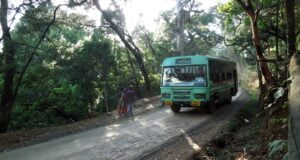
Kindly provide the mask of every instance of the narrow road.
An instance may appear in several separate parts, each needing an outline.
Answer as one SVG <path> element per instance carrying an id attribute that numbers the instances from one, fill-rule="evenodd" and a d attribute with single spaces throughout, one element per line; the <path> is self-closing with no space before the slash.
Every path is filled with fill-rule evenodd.
<path id="1" fill-rule="evenodd" d="M 134 117 L 134 119 L 126 119 L 117 123 L 101 127 L 77 134 L 42 143 L 11 151 L 2 153 L 0 153 L 0 159 L 3 160 L 102 160 L 106 159 L 127 160 L 135 159 L 139 158 L 165 143 L 167 141 L 204 123 L 207 123 L 217 117 L 213 116 L 221 112 L 225 115 L 231 115 L 246 103 L 250 96 L 242 89 L 234 98 L 232 104 L 225 106 L 212 115 L 203 113 L 195 112 L 194 110 L 188 109 L 179 114 L 173 114 L 168 107 L 159 109 L 143 114 Z"/>

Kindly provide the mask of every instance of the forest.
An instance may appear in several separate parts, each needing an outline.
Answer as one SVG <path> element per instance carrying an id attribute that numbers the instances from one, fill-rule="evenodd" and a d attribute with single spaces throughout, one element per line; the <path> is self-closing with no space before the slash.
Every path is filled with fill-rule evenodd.
<path id="1" fill-rule="evenodd" d="M 176 0 L 176 6 L 170 6 L 168 10 L 161 12 L 156 20 L 159 30 L 151 30 L 142 22 L 135 25 L 134 30 L 127 30 L 126 19 L 131 19 L 124 14 L 123 7 L 129 0 L 107 0 L 104 6 L 104 0 L 72 0 L 61 2 L 50 0 L 25 0 L 17 2 L 5 0 L 1 0 L 0 17 L 1 28 L 0 37 L 0 133 L 68 124 L 110 112 L 116 109 L 121 89 L 132 85 L 139 98 L 160 95 L 160 86 L 161 62 L 167 57 L 183 55 L 198 55 L 225 56 L 237 62 L 238 66 L 241 86 L 246 86 L 250 84 L 249 77 L 250 73 L 255 73 L 258 84 L 255 90 L 258 94 L 259 108 L 258 116 L 263 117 L 269 137 L 274 137 L 288 141 L 290 159 L 299 159 L 300 131 L 300 103 L 298 98 L 300 94 L 300 0 L 229 0 L 207 9 L 201 9 L 201 0 Z M 91 19 L 88 15 L 82 13 L 93 9 L 98 19 Z M 277 137 L 278 128 L 285 125 L 289 127 L 283 130 L 285 134 Z"/>

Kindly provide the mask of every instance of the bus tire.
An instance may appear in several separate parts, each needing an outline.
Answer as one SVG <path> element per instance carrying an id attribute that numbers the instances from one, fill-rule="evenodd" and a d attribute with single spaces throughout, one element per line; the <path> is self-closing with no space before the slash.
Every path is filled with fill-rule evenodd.
<path id="1" fill-rule="evenodd" d="M 215 99 L 211 99 L 207 108 L 208 112 L 210 113 L 214 113 L 216 110 L 216 106 Z"/>
<path id="2" fill-rule="evenodd" d="M 232 102 L 232 100 L 233 90 L 231 89 L 228 97 L 226 101 L 227 104 L 231 104 Z"/>
<path id="3" fill-rule="evenodd" d="M 180 113 L 181 106 L 180 108 L 180 106 L 172 105 L 171 108 L 172 112 L 175 113 Z"/>

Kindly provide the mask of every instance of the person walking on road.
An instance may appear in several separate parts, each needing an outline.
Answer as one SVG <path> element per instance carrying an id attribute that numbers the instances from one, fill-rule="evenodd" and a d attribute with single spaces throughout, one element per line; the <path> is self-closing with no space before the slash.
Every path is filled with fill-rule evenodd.
<path id="1" fill-rule="evenodd" d="M 136 96 L 134 91 L 132 87 L 130 86 L 126 92 L 125 97 L 127 105 L 127 115 L 131 117 L 133 116 L 133 107 L 135 102 Z"/>
<path id="2" fill-rule="evenodd" d="M 120 117 L 123 117 L 127 112 L 127 104 L 125 99 L 126 89 L 127 88 L 122 88 L 120 94 L 120 96 L 118 106 L 118 113 Z"/>

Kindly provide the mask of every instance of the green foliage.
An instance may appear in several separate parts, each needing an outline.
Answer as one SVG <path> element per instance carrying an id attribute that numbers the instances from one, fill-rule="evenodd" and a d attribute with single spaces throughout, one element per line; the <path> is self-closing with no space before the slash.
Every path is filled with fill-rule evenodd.
<path id="1" fill-rule="evenodd" d="M 120 89 L 131 85 L 138 86 L 141 92 L 143 89 L 143 79 L 138 67 L 133 56 L 121 45 L 119 41 L 114 41 L 111 37 L 111 30 L 106 26 L 95 28 L 95 23 L 85 16 L 75 13 L 70 14 L 60 9 L 57 13 L 55 23 L 51 26 L 49 31 L 34 55 L 31 62 L 24 75 L 16 99 L 16 101 L 11 113 L 11 120 L 9 126 L 9 130 L 29 129 L 39 127 L 44 127 L 64 124 L 83 119 L 88 118 L 90 113 L 95 111 L 100 112 L 105 112 L 105 97 L 108 97 L 107 101 L 111 111 L 115 108 L 118 101 Z M 11 33 L 13 39 L 16 43 L 16 53 L 15 57 L 16 69 L 16 83 L 29 58 L 33 53 L 33 49 L 36 45 L 44 31 L 53 17 L 53 5 L 42 4 L 28 9 L 13 29 Z M 158 41 L 154 40 L 154 35 L 148 34 L 152 36 L 150 41 L 157 50 L 157 55 L 153 55 L 148 47 L 143 48 L 145 55 L 143 55 L 151 82 L 153 92 L 159 94 L 160 73 L 160 62 L 169 50 L 168 41 Z M 124 23 L 121 12 L 111 12 L 108 13 L 116 17 L 117 23 Z M 1 69 L 0 86 L 1 92 L 3 85 L 3 74 Z M 109 92 L 105 95 L 105 89 Z"/>
<path id="2" fill-rule="evenodd" d="M 188 15 L 184 24 L 184 36 L 185 42 L 184 47 L 184 51 L 186 55 L 197 55 L 195 54 L 204 55 L 208 55 L 209 52 L 221 42 L 222 42 L 223 38 L 213 30 L 212 30 L 210 25 L 214 23 L 218 17 L 216 10 L 213 8 L 207 12 L 195 13 L 187 13 Z M 161 20 L 165 23 L 161 32 L 164 33 L 160 35 L 159 41 L 164 42 L 163 44 L 168 46 L 168 50 L 163 52 L 173 56 L 177 56 L 176 47 L 176 37 L 178 30 L 176 26 L 176 14 L 172 11 L 167 11 L 161 14 Z M 159 49 L 162 46 L 158 46 Z"/>
<path id="3" fill-rule="evenodd" d="M 152 88 L 153 86 L 152 90 L 154 94 L 160 94 L 160 90 L 161 76 L 160 74 L 150 74 L 149 76 L 151 84 Z"/>
<path id="4" fill-rule="evenodd" d="M 271 118 L 271 123 L 274 124 L 287 124 L 287 118 L 273 118 L 275 117 Z"/>
<path id="5" fill-rule="evenodd" d="M 231 132 L 237 131 L 236 130 L 237 128 L 241 126 L 242 123 L 240 119 L 236 118 L 232 118 L 234 119 L 230 120 L 230 122 L 228 123 L 226 128 Z"/>
<path id="6" fill-rule="evenodd" d="M 82 88 L 80 89 L 78 85 L 65 84 L 61 84 L 60 87 L 54 88 L 53 89 L 50 93 L 49 97 L 49 101 L 54 102 L 55 102 L 55 106 L 53 106 L 54 111 L 55 110 L 59 110 L 58 113 L 70 118 L 73 120 L 79 120 L 87 117 L 88 113 L 85 107 L 83 106 L 87 106 L 88 101 L 85 98 L 81 93 L 84 89 Z"/>
<path id="7" fill-rule="evenodd" d="M 268 144 L 269 152 L 269 156 L 271 157 L 278 153 L 286 150 L 287 148 L 287 141 L 285 140 L 275 140 L 273 141 Z"/>
<path id="8" fill-rule="evenodd" d="M 283 160 L 289 160 L 289 154 L 287 152 L 282 159 Z"/>
<path id="9" fill-rule="evenodd" d="M 249 123 L 249 122 L 255 115 L 258 110 L 257 101 L 257 97 L 254 97 L 250 99 L 242 109 L 241 107 L 241 109 L 227 125 L 227 129 L 231 132 L 237 131 L 236 130 L 236 129 L 245 124 Z"/>

